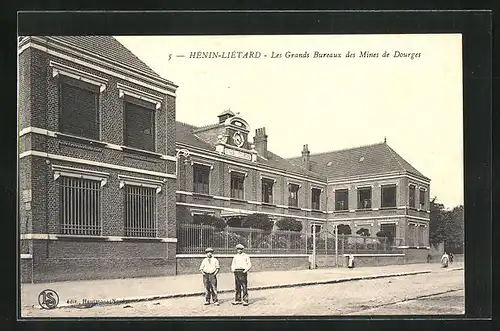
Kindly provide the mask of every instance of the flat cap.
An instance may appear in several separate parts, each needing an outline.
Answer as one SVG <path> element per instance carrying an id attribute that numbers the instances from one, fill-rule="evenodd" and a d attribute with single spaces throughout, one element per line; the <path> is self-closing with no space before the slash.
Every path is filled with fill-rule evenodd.
<path id="1" fill-rule="evenodd" d="M 238 244 L 237 246 L 236 244 L 236 249 L 244 249 L 244 246 L 242 244 Z"/>
<path id="2" fill-rule="evenodd" d="M 206 248 L 205 251 L 206 252 L 213 252 L 214 251 L 213 248 L 209 247 L 210 248 Z"/>

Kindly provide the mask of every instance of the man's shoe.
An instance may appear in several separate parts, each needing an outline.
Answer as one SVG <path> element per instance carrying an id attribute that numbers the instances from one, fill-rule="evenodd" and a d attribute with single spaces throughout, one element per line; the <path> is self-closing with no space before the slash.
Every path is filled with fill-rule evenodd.
<path id="1" fill-rule="evenodd" d="M 209 302 L 205 302 L 204 305 L 209 305 L 211 303 Z"/>
<path id="2" fill-rule="evenodd" d="M 219 302 L 214 302 L 214 305 L 219 306 Z"/>
<path id="3" fill-rule="evenodd" d="M 231 303 L 234 305 L 238 305 L 242 303 L 241 301 L 235 301 Z"/>
<path id="4" fill-rule="evenodd" d="M 250 304 L 247 302 L 243 302 L 243 306 L 247 306 Z"/>

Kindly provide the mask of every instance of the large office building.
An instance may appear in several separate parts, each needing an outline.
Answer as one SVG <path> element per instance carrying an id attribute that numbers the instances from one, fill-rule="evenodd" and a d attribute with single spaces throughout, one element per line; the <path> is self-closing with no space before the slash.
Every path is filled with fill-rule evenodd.
<path id="1" fill-rule="evenodd" d="M 328 153 L 314 154 L 304 145 L 300 157 L 286 159 L 267 149 L 268 137 L 264 127 L 253 130 L 243 117 L 229 109 L 214 115 L 214 123 L 199 127 L 176 121 L 176 84 L 158 75 L 114 38 L 102 36 L 64 37 L 22 37 L 19 42 L 19 226 L 22 281 L 47 281 L 177 274 L 177 229 L 179 222 L 188 223 L 195 214 L 210 214 L 223 218 L 260 213 L 267 214 L 273 221 L 287 216 L 303 222 L 303 232 L 315 225 L 319 232 L 340 224 L 351 226 L 353 233 L 360 227 L 369 229 L 372 234 L 380 230 L 392 233 L 404 247 L 428 247 L 429 199 L 429 180 L 391 149 L 386 142 Z M 252 142 L 248 137 L 255 132 Z"/>

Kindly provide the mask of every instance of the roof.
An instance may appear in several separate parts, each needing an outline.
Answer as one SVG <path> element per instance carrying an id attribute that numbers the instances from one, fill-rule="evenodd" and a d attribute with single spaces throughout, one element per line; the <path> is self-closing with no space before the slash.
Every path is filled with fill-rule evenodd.
<path id="1" fill-rule="evenodd" d="M 427 178 L 399 155 L 390 147 L 385 142 L 375 144 L 329 152 L 310 155 L 311 171 L 316 172 L 328 178 L 339 178 L 377 174 L 392 172 L 408 172 L 421 177 Z M 294 164 L 302 164 L 302 157 L 295 157 L 287 159 Z"/>
<path id="2" fill-rule="evenodd" d="M 257 163 L 287 172 L 291 172 L 314 178 L 320 180 L 327 180 L 322 175 L 309 171 L 301 166 L 300 165 L 296 165 L 272 152 L 268 151 L 267 159 L 260 157 L 257 158 Z M 205 141 L 196 135 L 195 133 L 200 127 L 177 121 L 176 124 L 176 142 L 179 143 L 195 147 L 211 152 L 215 152 L 215 146 Z M 242 163 L 255 164 L 254 162 L 238 159 Z"/>
<path id="3" fill-rule="evenodd" d="M 123 45 L 118 40 L 111 36 L 52 36 L 47 38 L 70 44 L 74 46 L 106 58 L 117 63 L 134 68 L 135 69 L 158 78 L 163 79 L 148 66 Z"/>

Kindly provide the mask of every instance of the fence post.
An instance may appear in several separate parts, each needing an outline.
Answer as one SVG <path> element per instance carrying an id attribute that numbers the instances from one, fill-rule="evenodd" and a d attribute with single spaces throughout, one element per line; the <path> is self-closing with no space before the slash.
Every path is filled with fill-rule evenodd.
<path id="1" fill-rule="evenodd" d="M 312 260 L 312 269 L 315 269 L 316 263 L 316 227 L 317 226 L 313 225 L 313 243 Z"/>
<path id="2" fill-rule="evenodd" d="M 336 267 L 338 267 L 338 229 L 336 224 L 335 226 L 335 255 Z"/>
<path id="3" fill-rule="evenodd" d="M 228 250 L 229 246 L 228 234 L 229 234 L 227 227 L 224 229 L 225 233 L 225 249 Z"/>

